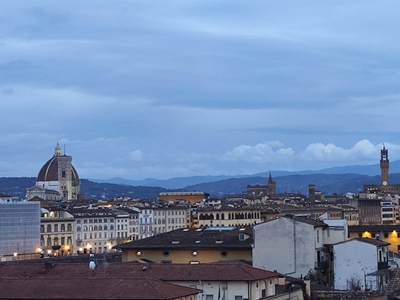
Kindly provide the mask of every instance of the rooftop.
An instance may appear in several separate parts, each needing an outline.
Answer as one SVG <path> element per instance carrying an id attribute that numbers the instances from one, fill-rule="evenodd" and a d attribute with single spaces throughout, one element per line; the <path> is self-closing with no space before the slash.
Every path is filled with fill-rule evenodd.
<path id="1" fill-rule="evenodd" d="M 198 229 L 194 229 L 190 228 L 180 229 L 160 234 L 150 237 L 133 241 L 115 246 L 114 248 L 123 249 L 175 249 L 204 249 L 211 248 L 224 249 L 228 248 L 243 249 L 252 249 L 252 245 L 254 242 L 252 236 L 252 228 L 250 227 L 241 228 L 231 227 L 208 227 L 210 228 Z M 241 240 L 239 238 L 239 234 L 244 234 L 248 236 L 248 238 Z"/>

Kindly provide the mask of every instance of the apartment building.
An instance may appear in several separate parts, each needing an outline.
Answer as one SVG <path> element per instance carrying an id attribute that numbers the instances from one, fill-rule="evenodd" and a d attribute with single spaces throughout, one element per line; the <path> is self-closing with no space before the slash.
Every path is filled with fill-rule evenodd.
<path id="1" fill-rule="evenodd" d="M 61 256 L 73 254 L 75 249 L 74 236 L 74 224 L 75 220 L 73 215 L 64 210 L 55 208 L 41 208 L 40 243 L 42 254 L 46 256 Z"/>
<path id="2" fill-rule="evenodd" d="M 115 215 L 110 209 L 96 209 L 74 208 L 67 211 L 72 214 L 75 220 L 74 225 L 74 233 L 76 253 L 98 253 L 109 252 L 113 246 L 117 244 L 116 235 Z"/>

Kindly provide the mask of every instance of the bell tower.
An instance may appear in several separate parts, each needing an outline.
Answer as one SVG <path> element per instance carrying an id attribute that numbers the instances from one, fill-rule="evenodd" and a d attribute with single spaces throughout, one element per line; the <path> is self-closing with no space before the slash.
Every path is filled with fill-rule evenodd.
<path id="1" fill-rule="evenodd" d="M 381 149 L 381 157 L 380 161 L 381 177 L 382 185 L 386 186 L 387 185 L 389 184 L 389 177 L 388 173 L 389 171 L 389 166 L 388 151 L 385 147 L 385 145 L 383 145 L 383 149 Z"/>

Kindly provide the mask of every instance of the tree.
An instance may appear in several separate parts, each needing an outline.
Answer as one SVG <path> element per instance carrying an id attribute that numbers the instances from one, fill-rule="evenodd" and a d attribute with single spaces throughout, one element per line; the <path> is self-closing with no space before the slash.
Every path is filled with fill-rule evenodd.
<path id="1" fill-rule="evenodd" d="M 346 281 L 347 289 L 353 291 L 360 291 L 362 287 L 362 283 L 361 279 L 353 277 L 347 280 Z"/>

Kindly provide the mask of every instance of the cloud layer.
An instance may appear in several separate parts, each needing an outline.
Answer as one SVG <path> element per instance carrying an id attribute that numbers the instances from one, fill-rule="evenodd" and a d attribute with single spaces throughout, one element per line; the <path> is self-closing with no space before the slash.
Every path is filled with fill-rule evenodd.
<path id="1" fill-rule="evenodd" d="M 1 1 L 0 6 L 0 121 L 1 139 L 0 176 L 35 176 L 41 166 L 52 154 L 52 150 L 58 139 L 66 148 L 82 177 L 105 178 L 116 176 L 138 179 L 148 177 L 165 178 L 190 175 L 255 173 L 271 169 L 289 170 L 316 169 L 339 165 L 377 163 L 382 142 L 389 148 L 391 160 L 399 159 L 400 132 L 398 122 L 400 107 L 400 71 L 398 30 L 400 23 L 397 12 L 400 6 L 397 1 L 359 3 L 344 1 L 324 3 L 317 2 L 252 1 L 248 3 L 205 1 L 169 1 L 168 6 L 161 2 L 137 1 L 75 1 L 57 2 L 39 1 Z"/>

